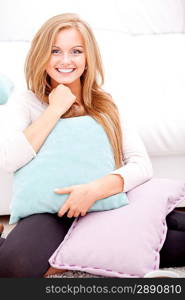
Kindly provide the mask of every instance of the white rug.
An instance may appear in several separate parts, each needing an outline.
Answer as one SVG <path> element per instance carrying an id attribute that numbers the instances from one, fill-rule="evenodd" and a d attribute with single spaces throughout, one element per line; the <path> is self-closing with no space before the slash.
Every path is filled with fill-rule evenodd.
<path id="1" fill-rule="evenodd" d="M 48 276 L 48 278 L 99 278 L 104 276 L 100 276 L 91 274 L 85 272 L 75 271 L 67 271 L 62 274 L 52 275 Z M 179 267 L 175 268 L 164 268 L 160 270 L 165 270 L 172 271 L 178 273 L 181 278 L 185 278 L 185 267 Z"/>

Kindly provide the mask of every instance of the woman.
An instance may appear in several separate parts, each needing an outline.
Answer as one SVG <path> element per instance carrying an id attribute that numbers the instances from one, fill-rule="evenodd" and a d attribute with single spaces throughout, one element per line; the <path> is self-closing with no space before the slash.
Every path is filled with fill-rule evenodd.
<path id="1" fill-rule="evenodd" d="M 65 236 L 75 217 L 84 216 L 95 201 L 123 191 L 127 191 L 148 180 L 152 177 L 152 167 L 144 146 L 134 131 L 120 121 L 117 108 L 110 95 L 101 89 L 104 80 L 101 59 L 97 44 L 93 34 L 88 25 L 75 14 L 62 14 L 49 19 L 40 29 L 33 40 L 27 59 L 25 68 L 28 90 L 22 96 L 22 100 L 12 108 L 14 120 L 14 136 L 5 141 L 1 147 L 2 167 L 9 172 L 14 172 L 34 158 L 55 125 L 60 118 L 66 118 L 90 115 L 101 124 L 106 132 L 113 150 L 115 161 L 115 171 L 101 178 L 89 183 L 62 189 L 59 189 L 58 193 L 69 193 L 68 198 L 57 214 L 50 214 L 46 213 L 33 215 L 20 220 L 16 226 L 10 233 L 6 239 L 0 239 L 0 277 L 42 277 L 49 268 L 48 260 Z M 51 275 L 52 268 L 46 273 Z M 75 199 L 79 198 L 80 202 Z"/>

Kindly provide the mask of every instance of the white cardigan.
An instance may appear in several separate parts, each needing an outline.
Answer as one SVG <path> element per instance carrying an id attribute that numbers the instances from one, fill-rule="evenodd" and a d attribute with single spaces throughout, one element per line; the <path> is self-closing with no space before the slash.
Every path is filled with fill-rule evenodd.
<path id="1" fill-rule="evenodd" d="M 13 94 L 6 105 L 4 105 L 4 114 L 0 121 L 0 168 L 1 168 L 8 172 L 14 172 L 21 167 L 33 159 L 37 154 L 24 135 L 23 130 L 39 117 L 40 114 L 47 108 L 48 104 L 41 103 L 35 95 L 35 94 L 28 90 L 18 95 Z M 124 191 L 126 192 L 150 179 L 153 175 L 153 170 L 151 162 L 142 141 L 134 129 L 128 126 L 128 122 L 121 120 L 123 135 L 123 165 L 124 166 L 110 173 L 119 174 L 124 178 Z M 123 118 L 123 114 L 119 107 L 121 118 Z"/>

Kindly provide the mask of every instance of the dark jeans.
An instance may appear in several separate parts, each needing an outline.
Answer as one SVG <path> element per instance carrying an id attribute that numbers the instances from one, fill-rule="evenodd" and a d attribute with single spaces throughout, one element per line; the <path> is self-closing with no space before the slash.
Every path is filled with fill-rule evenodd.
<path id="1" fill-rule="evenodd" d="M 68 218 L 66 215 L 62 217 L 58 217 L 57 214 L 41 213 L 43 214 L 35 214 L 20 220 L 13 230 L 9 234 L 6 239 L 0 238 L 0 277 L 43 277 L 44 274 L 50 266 L 48 260 L 52 254 L 63 240 L 74 219 L 75 218 Z"/>
<path id="2" fill-rule="evenodd" d="M 166 239 L 162 248 L 160 252 L 160 267 L 178 267 L 185 266 L 185 211 L 179 211 L 178 209 L 174 209 L 170 214 L 169 213 L 166 219 L 168 228 Z"/>
<path id="3" fill-rule="evenodd" d="M 48 260 L 52 254 L 63 240 L 74 219 L 75 218 L 67 218 L 67 216 L 59 217 L 55 214 L 43 213 L 45 214 L 36 214 L 25 218 L 19 221 L 15 228 L 10 232 L 6 239 L 0 238 L 0 277 L 42 277 L 49 267 Z M 174 211 L 167 216 L 168 231 L 165 242 L 160 252 L 160 267 L 164 267 L 185 266 L 185 212 L 180 212 Z"/>

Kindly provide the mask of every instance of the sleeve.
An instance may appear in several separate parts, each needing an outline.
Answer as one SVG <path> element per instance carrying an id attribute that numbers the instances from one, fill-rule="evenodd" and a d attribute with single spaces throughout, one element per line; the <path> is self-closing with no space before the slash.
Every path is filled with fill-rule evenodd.
<path id="1" fill-rule="evenodd" d="M 31 124 L 31 119 L 28 99 L 25 93 L 18 95 L 13 95 L 7 104 L 3 105 L 3 107 L 0 107 L 0 168 L 8 172 L 14 172 L 21 167 L 30 161 L 36 154 L 34 150 L 24 134 L 23 130 Z"/>
<path id="2" fill-rule="evenodd" d="M 143 183 L 152 178 L 153 174 L 153 169 L 152 164 L 146 150 L 145 146 L 136 130 L 125 122 L 121 121 L 123 137 L 123 166 L 115 171 L 111 172 L 111 174 L 119 174 L 123 178 L 124 182 L 124 191 L 127 192 L 137 186 Z"/>

